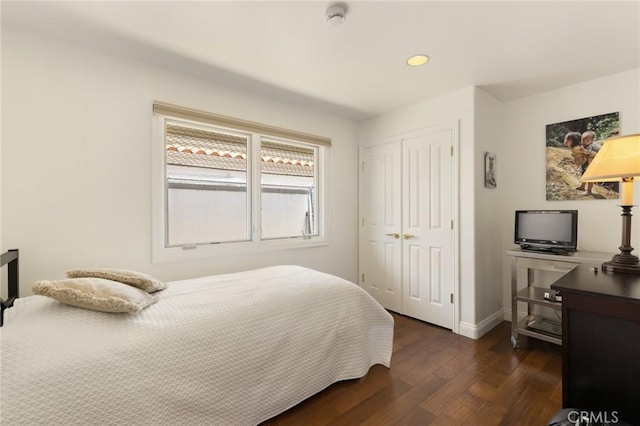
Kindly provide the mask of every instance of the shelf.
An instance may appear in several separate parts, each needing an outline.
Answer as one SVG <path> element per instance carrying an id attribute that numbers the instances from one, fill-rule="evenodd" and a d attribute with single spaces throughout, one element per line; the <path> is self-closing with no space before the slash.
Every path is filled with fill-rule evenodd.
<path id="1" fill-rule="evenodd" d="M 545 299 L 543 293 L 547 292 L 551 295 L 555 295 L 557 290 L 549 288 L 547 284 L 554 286 L 554 284 L 545 282 L 552 278 L 561 279 L 580 265 L 597 266 L 611 258 L 613 254 L 607 253 L 581 251 L 564 256 L 551 254 L 528 252 L 516 248 L 505 252 L 511 259 L 511 342 L 514 349 L 518 346 L 518 336 L 522 335 L 556 344 L 562 346 L 562 337 L 561 320 L 554 319 L 551 314 L 563 311 L 563 303 Z M 548 328 L 551 332 L 527 327 L 526 321 L 519 319 L 519 305 L 527 304 L 527 315 L 535 314 L 542 319 L 541 311 L 551 309 L 548 320 L 552 321 L 554 324 Z"/>
<path id="2" fill-rule="evenodd" d="M 615 253 L 607 252 L 596 252 L 584 250 L 580 250 L 569 254 L 570 255 L 560 255 L 540 253 L 530 252 L 524 251 L 519 248 L 515 248 L 506 251 L 506 255 L 518 258 L 527 258 L 549 260 L 561 262 L 571 262 L 581 264 L 599 264 L 610 260 Z"/>
<path id="3" fill-rule="evenodd" d="M 551 333 L 547 333 L 540 331 L 534 330 L 527 327 L 527 318 L 526 318 L 518 322 L 518 326 L 517 330 L 518 334 L 527 336 L 559 345 L 562 345 L 562 340 L 561 336 Z"/>
<path id="4" fill-rule="evenodd" d="M 562 306 L 561 302 L 557 302 L 544 299 L 544 293 L 547 292 L 554 296 L 557 292 L 554 290 L 533 286 L 529 286 L 517 292 L 516 297 L 517 300 L 523 302 L 532 303 L 544 306 L 550 307 L 554 309 L 561 310 Z"/>

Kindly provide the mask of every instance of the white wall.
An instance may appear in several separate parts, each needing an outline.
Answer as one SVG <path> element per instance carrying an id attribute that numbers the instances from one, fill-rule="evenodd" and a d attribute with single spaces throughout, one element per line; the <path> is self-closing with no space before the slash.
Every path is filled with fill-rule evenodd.
<path id="1" fill-rule="evenodd" d="M 359 130 L 359 142 L 364 145 L 436 123 L 455 119 L 460 121 L 460 333 L 472 337 L 480 335 L 502 318 L 510 319 L 510 286 L 509 263 L 503 251 L 513 247 L 513 212 L 517 209 L 579 209 L 579 243 L 581 249 L 615 252 L 620 244 L 621 222 L 618 200 L 547 202 L 545 191 L 545 124 L 619 111 L 621 121 L 620 134 L 640 133 L 640 70 L 634 70 L 506 103 L 500 103 L 481 89 L 470 88 L 390 113 L 362 123 Z M 496 189 L 484 189 L 483 174 L 485 151 L 497 154 L 497 168 L 498 184 Z M 640 252 L 640 221 L 636 212 L 632 240 L 636 255 Z M 640 200 L 640 185 L 636 184 L 634 200 Z"/>
<path id="2" fill-rule="evenodd" d="M 580 211 L 579 242 L 582 249 L 615 251 L 620 243 L 620 218 L 616 200 L 549 202 L 545 200 L 545 162 L 544 145 L 546 124 L 616 111 L 620 112 L 621 134 L 640 133 L 640 69 L 501 104 L 478 88 L 468 88 L 357 124 L 349 120 L 267 98 L 141 62 L 31 35 L 5 25 L 2 30 L 2 106 L 0 240 L 1 249 L 21 248 L 21 289 L 25 295 L 35 280 L 60 278 L 68 268 L 106 266 L 134 268 L 170 280 L 281 263 L 299 263 L 357 281 L 357 141 L 365 144 L 446 121 L 460 120 L 460 322 L 471 335 L 494 317 L 499 296 L 494 283 L 498 271 L 502 272 L 502 299 L 507 310 L 510 297 L 506 258 L 497 259 L 512 244 L 513 210 L 521 208 L 576 208 Z M 166 264 L 151 264 L 151 181 L 151 101 L 159 100 L 333 138 L 330 178 L 331 212 L 328 224 L 332 236 L 330 246 L 269 253 L 240 258 L 231 257 Z M 482 179 L 483 155 L 486 150 L 498 154 L 498 189 L 484 189 Z M 640 252 L 640 215 L 635 211 L 632 245 Z M 636 184 L 634 199 L 640 202 L 640 185 Z"/>
<path id="3" fill-rule="evenodd" d="M 0 253 L 3 253 L 7 250 L 4 245 L 2 239 L 2 134 L 3 128 L 2 124 L 4 120 L 2 114 L 2 102 L 0 102 Z M 2 268 L 2 271 L 0 273 L 0 297 L 5 298 L 7 297 L 4 281 L 5 277 L 5 272 L 4 270 L 8 268 Z M 0 53 L 0 83 L 2 80 L 2 60 L 3 55 Z M 2 45 L 2 33 L 0 30 L 0 49 Z M 0 23 L 1 21 L 2 12 L 2 7 L 0 7 Z M 1 91 L 1 84 L 0 89 Z"/>
<path id="4" fill-rule="evenodd" d="M 389 113 L 361 123 L 358 138 L 361 145 L 366 146 L 384 139 L 444 122 L 459 120 L 459 175 L 460 188 L 459 199 L 460 223 L 459 227 L 460 267 L 460 319 L 461 327 L 475 323 L 476 309 L 475 303 L 476 289 L 475 264 L 476 264 L 474 240 L 475 236 L 474 202 L 475 196 L 474 176 L 476 172 L 474 141 L 474 88 L 468 88 L 447 95 Z M 468 334 L 473 331 L 460 330 L 461 334 Z"/>
<path id="5" fill-rule="evenodd" d="M 475 301 L 476 309 L 474 325 L 484 332 L 503 320 L 503 309 L 504 301 L 502 293 L 502 240 L 495 237 L 502 232 L 502 226 L 504 211 L 502 201 L 507 193 L 505 188 L 510 176 L 504 172 L 502 165 L 507 160 L 503 154 L 503 128 L 504 122 L 501 103 L 481 89 L 475 89 L 475 136 L 474 140 L 475 152 L 474 160 L 475 164 L 475 213 L 476 291 Z M 496 168 L 497 186 L 493 188 L 484 188 L 484 152 L 496 153 Z"/>
<path id="6" fill-rule="evenodd" d="M 164 280 L 171 280 L 239 270 L 281 263 L 295 263 L 325 271 L 355 281 L 357 276 L 357 128 L 354 122 L 317 111 L 260 97 L 219 84 L 141 62 L 30 34 L 4 25 L 2 52 L 2 247 L 21 249 L 21 291 L 27 295 L 34 280 L 61 278 L 66 270 L 79 267 L 120 267 L 143 271 Z M 331 237 L 329 246 L 255 255 L 163 264 L 151 264 L 151 107 L 154 100 L 162 101 L 332 138 L 330 181 L 330 215 L 328 225 Z"/>
<path id="7" fill-rule="evenodd" d="M 640 133 L 640 68 L 510 102 L 503 105 L 503 160 L 499 162 L 499 175 L 506 178 L 500 181 L 504 185 L 503 214 L 501 222 L 503 249 L 513 248 L 513 212 L 518 209 L 577 209 L 579 213 L 578 234 L 579 249 L 610 252 L 617 252 L 621 242 L 621 224 L 619 200 L 551 201 L 546 201 L 545 182 L 545 125 L 613 112 L 620 112 L 620 135 Z M 640 211 L 637 206 L 633 211 L 631 245 L 635 247 L 634 254 L 640 254 Z M 503 298 L 508 301 L 510 289 L 508 264 L 505 258 L 503 268 Z M 640 184 L 635 183 L 634 204 L 640 204 Z M 505 311 L 510 312 L 510 306 L 505 306 Z"/>

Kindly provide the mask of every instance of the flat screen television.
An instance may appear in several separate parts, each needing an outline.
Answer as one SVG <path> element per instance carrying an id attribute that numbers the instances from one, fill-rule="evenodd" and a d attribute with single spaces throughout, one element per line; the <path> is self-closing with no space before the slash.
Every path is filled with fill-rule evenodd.
<path id="1" fill-rule="evenodd" d="M 578 210 L 519 210 L 515 212 L 515 243 L 519 245 L 524 250 L 544 251 L 561 254 L 565 254 L 577 251 L 577 234 Z"/>

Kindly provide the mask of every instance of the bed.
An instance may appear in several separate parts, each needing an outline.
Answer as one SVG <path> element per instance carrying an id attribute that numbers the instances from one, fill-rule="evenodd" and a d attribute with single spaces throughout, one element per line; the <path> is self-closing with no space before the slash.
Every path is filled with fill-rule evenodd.
<path id="1" fill-rule="evenodd" d="M 1 360 L 0 423 L 4 425 L 25 424 L 95 424 L 160 425 L 165 424 L 254 425 L 279 414 L 337 381 L 363 377 L 374 363 L 390 367 L 393 335 L 393 318 L 360 287 L 341 278 L 298 266 L 283 265 L 242 272 L 171 282 L 159 294 L 159 301 L 135 315 L 96 312 L 63 304 L 47 297 L 34 295 L 15 299 L 12 307 L 4 309 L 4 324 L 0 331 Z"/>

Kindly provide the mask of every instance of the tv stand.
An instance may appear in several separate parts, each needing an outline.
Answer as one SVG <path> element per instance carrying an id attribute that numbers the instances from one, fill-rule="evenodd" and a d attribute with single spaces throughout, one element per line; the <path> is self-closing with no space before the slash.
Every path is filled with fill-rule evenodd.
<path id="1" fill-rule="evenodd" d="M 521 250 L 528 252 L 539 253 L 546 253 L 565 256 L 573 253 L 573 251 L 560 248 L 552 248 L 538 247 L 526 245 L 521 245 Z"/>
<path id="2" fill-rule="evenodd" d="M 505 251 L 511 259 L 511 342 L 514 349 L 520 345 L 519 336 L 531 337 L 559 345 L 562 345 L 562 323 L 561 318 L 562 302 L 556 300 L 555 296 L 560 294 L 550 288 L 550 284 L 536 282 L 538 274 L 550 274 L 557 280 L 581 264 L 599 268 L 602 263 L 611 259 L 612 254 L 608 253 L 585 251 L 557 253 L 550 251 L 530 250 L 523 247 Z M 526 304 L 526 315 L 518 313 L 518 305 Z M 546 316 L 540 307 L 549 308 L 545 310 L 554 314 Z"/>

